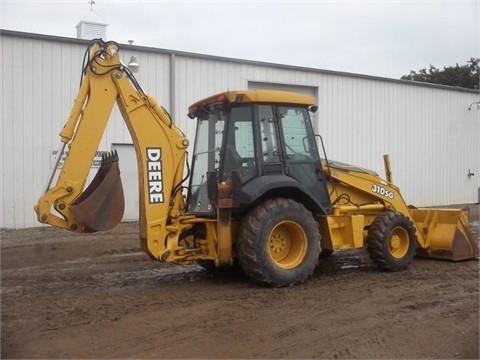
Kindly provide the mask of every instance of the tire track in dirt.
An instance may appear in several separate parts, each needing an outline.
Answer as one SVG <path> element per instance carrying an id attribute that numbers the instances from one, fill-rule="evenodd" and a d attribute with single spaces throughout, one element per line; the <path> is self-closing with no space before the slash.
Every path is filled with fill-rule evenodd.
<path id="1" fill-rule="evenodd" d="M 290 288 L 273 289 L 261 288 L 251 283 L 239 270 L 210 274 L 195 266 L 183 267 L 152 262 L 138 247 L 138 227 L 134 224 L 124 224 L 110 233 L 79 235 L 49 228 L 2 232 L 1 275 L 2 317 L 1 357 L 42 358 L 356 358 L 479 358 L 479 290 L 478 261 L 454 263 L 416 258 L 406 270 L 398 273 L 379 272 L 371 263 L 365 251 L 339 252 L 322 261 L 309 281 L 302 285 Z"/>

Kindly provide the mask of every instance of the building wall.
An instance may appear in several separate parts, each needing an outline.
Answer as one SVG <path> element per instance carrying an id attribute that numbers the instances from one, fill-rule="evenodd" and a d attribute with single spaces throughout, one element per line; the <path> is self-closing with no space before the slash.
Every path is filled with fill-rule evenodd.
<path id="1" fill-rule="evenodd" d="M 169 111 L 177 124 L 193 142 L 196 121 L 186 117 L 188 105 L 202 98 L 228 89 L 269 88 L 308 92 L 316 95 L 319 107 L 315 120 L 315 130 L 323 136 L 328 158 L 369 168 L 384 176 L 382 154 L 390 153 L 394 182 L 400 187 L 407 202 L 420 206 L 428 206 L 477 202 L 480 183 L 480 111 L 474 108 L 468 112 L 469 105 L 479 99 L 478 92 L 451 88 L 313 69 L 224 58 L 126 45 L 121 45 L 122 59 L 127 64 L 132 55 L 137 58 L 141 68 L 136 76 L 141 86 Z M 60 143 L 58 135 L 67 119 L 78 89 L 83 56 L 89 41 L 5 31 L 0 32 L 1 56 L 1 79 L 2 165 L 1 189 L 2 201 L 0 227 L 15 228 L 38 226 L 33 207 L 43 191 L 51 168 L 51 151 L 57 149 Z M 112 144 L 131 144 L 131 138 L 119 112 L 115 109 L 98 150 L 112 150 Z M 476 176 L 467 176 L 469 168 Z M 96 169 L 92 169 L 91 179 Z M 127 189 L 136 193 L 137 189 Z"/>

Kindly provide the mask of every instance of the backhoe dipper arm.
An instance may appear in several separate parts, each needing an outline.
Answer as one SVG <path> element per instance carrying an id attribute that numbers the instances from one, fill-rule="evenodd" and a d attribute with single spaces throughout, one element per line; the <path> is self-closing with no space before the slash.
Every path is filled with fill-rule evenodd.
<path id="1" fill-rule="evenodd" d="M 123 192 L 121 204 L 122 209 L 120 217 L 114 221 L 105 221 L 82 215 L 78 209 L 86 202 L 94 203 L 92 213 L 107 218 L 109 213 L 115 213 L 115 209 L 109 209 L 106 205 L 117 206 L 115 199 L 109 199 L 111 186 L 117 186 L 117 181 L 109 180 L 107 187 L 99 184 L 103 179 L 119 178 L 118 164 L 115 176 L 112 164 L 118 161 L 116 154 L 103 159 L 99 173 L 103 175 L 94 179 L 83 195 L 82 194 L 91 165 L 103 135 L 113 107 L 116 101 L 132 137 L 137 157 L 139 180 L 139 221 L 142 246 L 151 257 L 157 259 L 168 250 L 172 251 L 179 244 L 166 240 L 181 228 L 175 225 L 175 218 L 185 205 L 181 188 L 188 141 L 183 134 L 173 123 L 167 112 L 143 92 L 131 73 L 121 62 L 119 57 L 118 44 L 97 39 L 92 41 L 88 51 L 88 60 L 83 72 L 83 80 L 69 117 L 60 135 L 62 143 L 68 145 L 68 153 L 55 185 L 51 186 L 53 174 L 44 193 L 34 207 L 40 222 L 79 232 L 88 232 L 112 228 L 120 221 L 123 214 Z M 52 212 L 52 206 L 58 214 Z"/>

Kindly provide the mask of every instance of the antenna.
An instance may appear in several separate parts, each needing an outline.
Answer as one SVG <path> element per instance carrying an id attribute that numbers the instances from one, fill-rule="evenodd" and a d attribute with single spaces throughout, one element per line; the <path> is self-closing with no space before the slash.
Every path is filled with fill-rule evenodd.
<path id="1" fill-rule="evenodd" d="M 91 7 L 91 11 L 93 11 L 93 6 L 95 3 L 95 1 L 93 0 L 91 0 L 87 3 L 89 3 Z"/>

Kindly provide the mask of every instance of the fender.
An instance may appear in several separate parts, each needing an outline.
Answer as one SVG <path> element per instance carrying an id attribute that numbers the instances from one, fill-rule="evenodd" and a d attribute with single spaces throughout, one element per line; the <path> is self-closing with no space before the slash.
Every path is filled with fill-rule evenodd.
<path id="1" fill-rule="evenodd" d="M 304 187 L 297 181 L 286 175 L 267 175 L 256 178 L 244 185 L 242 193 L 240 197 L 240 208 L 244 210 L 251 207 L 251 205 L 258 202 L 259 200 L 274 194 L 278 196 L 288 197 L 301 203 L 314 213 L 327 214 L 331 213 L 331 204 L 329 203 L 323 204 L 317 201 L 315 197 Z"/>

